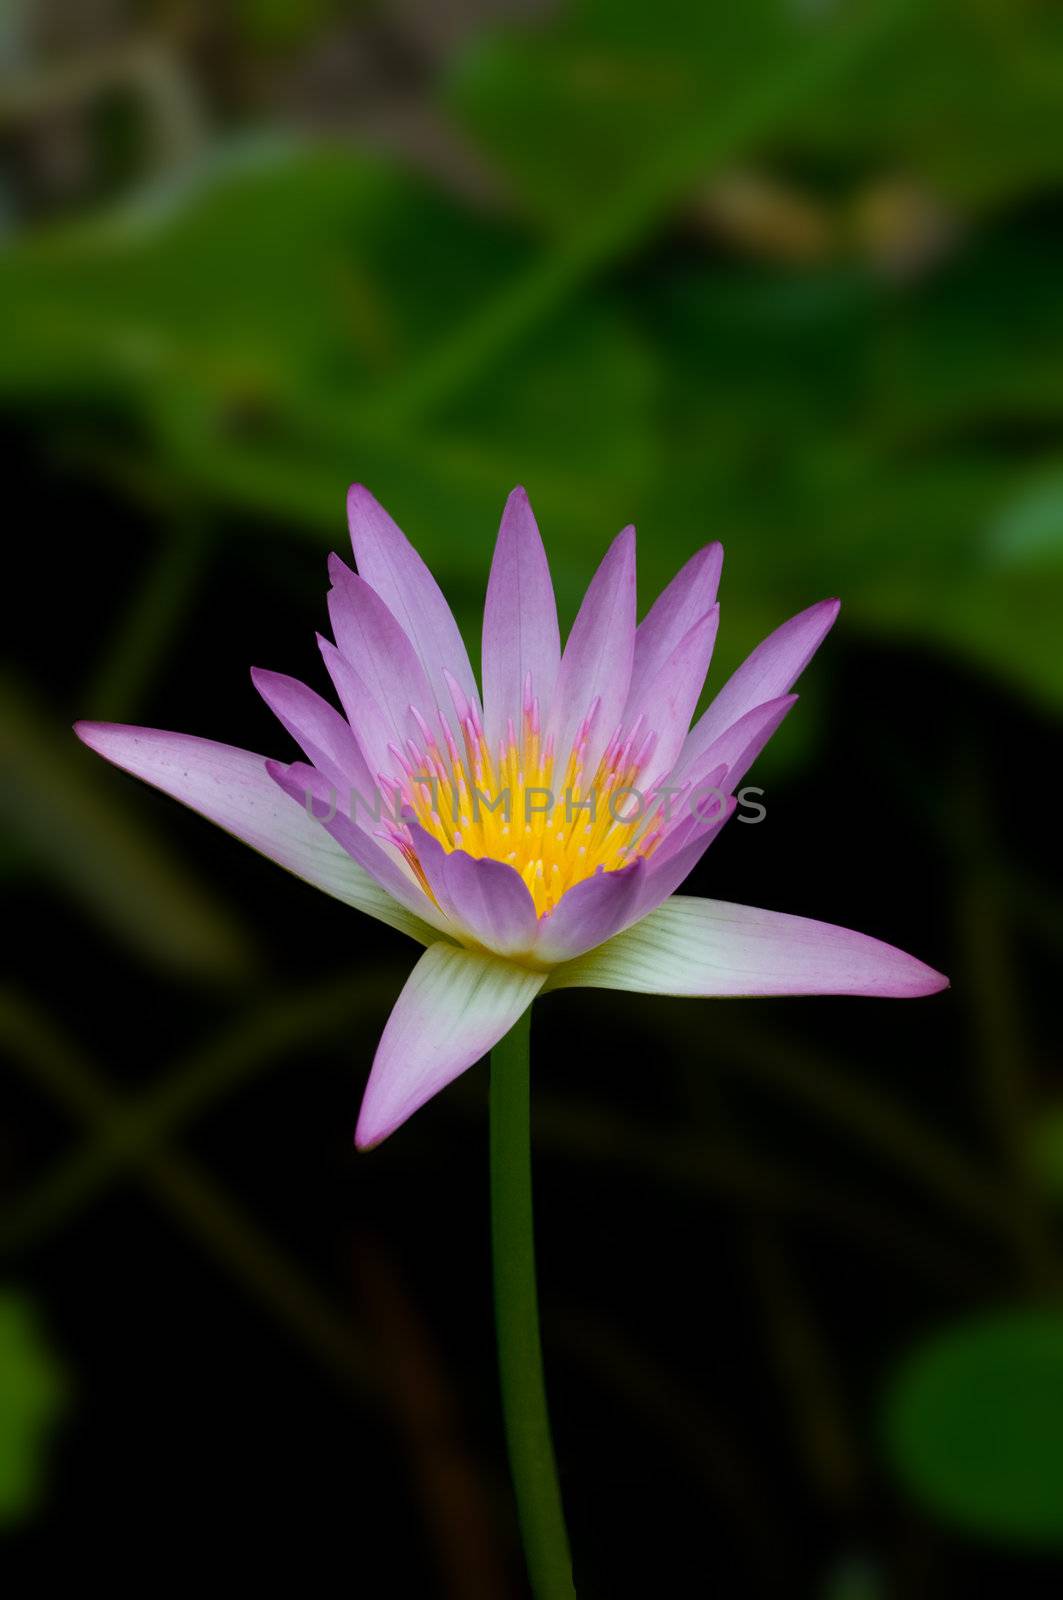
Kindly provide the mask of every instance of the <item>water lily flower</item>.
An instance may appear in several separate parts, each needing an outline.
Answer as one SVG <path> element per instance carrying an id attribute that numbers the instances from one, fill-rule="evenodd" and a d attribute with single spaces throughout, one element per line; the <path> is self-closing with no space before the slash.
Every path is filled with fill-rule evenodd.
<path id="1" fill-rule="evenodd" d="M 721 546 L 712 543 L 692 556 L 638 623 L 633 528 L 617 535 L 591 582 L 563 651 L 547 557 L 526 494 L 514 489 L 505 507 L 490 573 L 483 623 L 482 696 L 451 610 L 427 567 L 388 514 L 362 486 L 354 486 L 347 505 L 357 573 L 333 556 L 328 606 L 334 639 L 318 641 L 343 714 L 301 681 L 255 668 L 253 683 L 307 758 L 290 764 L 190 735 L 106 723 L 78 722 L 79 737 L 111 762 L 179 800 L 311 884 L 411 936 L 426 946 L 390 1015 L 377 1050 L 355 1134 L 360 1148 L 374 1146 L 509 1033 L 541 990 L 585 986 L 684 996 L 828 994 L 912 997 L 943 989 L 948 980 L 908 954 L 861 933 L 792 915 L 675 894 L 736 807 L 735 792 L 754 759 L 795 703 L 792 686 L 832 626 L 839 602 L 824 599 L 785 623 L 758 646 L 691 727 L 717 633 Z"/>

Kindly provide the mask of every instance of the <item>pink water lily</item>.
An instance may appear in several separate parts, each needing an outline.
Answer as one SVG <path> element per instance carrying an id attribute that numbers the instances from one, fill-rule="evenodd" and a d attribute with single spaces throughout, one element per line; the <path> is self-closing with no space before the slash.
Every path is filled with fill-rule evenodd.
<path id="1" fill-rule="evenodd" d="M 747 769 L 796 701 L 790 689 L 833 624 L 839 602 L 824 600 L 788 621 L 755 649 L 691 727 L 716 637 L 722 548 L 712 543 L 692 557 L 637 623 L 634 529 L 619 533 L 593 578 L 562 652 L 548 560 L 525 492 L 514 489 L 503 514 L 487 590 L 483 629 L 482 698 L 453 614 L 426 566 L 388 514 L 363 487 L 353 487 L 347 502 L 357 573 L 333 556 L 328 606 L 335 641 L 318 641 L 344 716 L 308 686 L 278 673 L 253 670 L 253 683 L 307 758 L 289 765 L 202 738 L 139 727 L 81 721 L 79 737 L 111 762 L 173 796 L 307 881 L 420 941 L 426 947 L 394 1007 L 376 1053 L 355 1136 L 360 1148 L 375 1145 L 504 1037 L 542 990 L 581 986 L 687 996 L 830 994 L 912 997 L 943 989 L 948 981 L 915 958 L 864 934 L 796 916 L 674 894 L 735 809 L 735 793 Z"/>

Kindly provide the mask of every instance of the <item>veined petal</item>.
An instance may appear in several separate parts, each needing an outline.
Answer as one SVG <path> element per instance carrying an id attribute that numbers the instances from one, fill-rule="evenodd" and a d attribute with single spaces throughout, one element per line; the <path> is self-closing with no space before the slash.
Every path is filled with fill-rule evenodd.
<path id="1" fill-rule="evenodd" d="M 308 821 L 332 838 L 392 899 L 444 935 L 448 935 L 446 921 L 405 867 L 385 851 L 382 846 L 341 810 L 336 796 L 325 779 L 313 768 L 298 762 L 287 765 L 271 760 L 266 763 L 269 777 L 282 791 L 299 804 Z"/>
<path id="2" fill-rule="evenodd" d="M 723 562 L 723 546 L 715 541 L 694 554 L 657 598 L 636 630 L 630 696 L 639 694 L 645 683 L 655 678 L 676 647 L 697 621 L 714 607 Z M 624 722 L 629 726 L 633 718 L 625 707 Z"/>
<path id="3" fill-rule="evenodd" d="M 520 875 L 508 864 L 488 858 L 475 858 L 461 850 L 445 851 L 440 843 L 414 822 L 408 827 L 423 872 L 441 908 L 455 921 L 457 928 L 500 957 L 525 955 L 535 943 L 538 926 L 534 902 Z"/>
<path id="4" fill-rule="evenodd" d="M 519 728 L 526 680 L 530 678 L 531 689 L 544 715 L 550 707 L 560 661 L 560 643 L 555 597 L 544 547 L 525 490 L 519 487 L 510 494 L 501 520 L 486 596 L 483 625 L 482 668 L 484 699 L 484 724 L 490 751 L 494 752 L 506 736 L 509 719 Z"/>
<path id="5" fill-rule="evenodd" d="M 787 693 L 806 666 L 831 627 L 841 606 L 837 599 L 829 599 L 812 606 L 783 624 L 758 646 L 725 684 L 691 731 L 680 758 L 679 768 L 686 770 L 728 727 L 753 708 Z"/>
<path id="6" fill-rule="evenodd" d="M 645 791 L 671 770 L 687 737 L 691 718 L 706 677 L 719 623 L 719 606 L 715 604 L 708 613 L 700 617 L 681 639 L 653 676 L 644 678 L 640 688 L 630 694 L 624 713 L 624 724 L 630 730 L 641 716 L 657 738 L 651 758 L 638 780 Z"/>
<path id="7" fill-rule="evenodd" d="M 686 996 L 858 995 L 909 999 L 946 989 L 949 980 L 905 952 L 859 932 L 796 916 L 722 902 L 676 896 L 608 943 L 551 975 L 549 988 L 584 986 Z"/>
<path id="8" fill-rule="evenodd" d="M 310 884 L 428 945 L 439 935 L 407 905 L 394 900 L 303 808 L 284 795 L 268 774 L 266 757 L 195 736 L 141 727 L 81 721 L 74 728 L 83 742 L 115 765 L 178 800 Z"/>
<path id="9" fill-rule="evenodd" d="M 478 1060 L 516 1023 L 542 986 L 546 976 L 489 955 L 441 943 L 430 946 L 417 963 L 397 1001 L 382 1035 L 362 1104 L 355 1137 L 358 1147 L 365 1150 L 381 1142 L 429 1099 Z"/>
<path id="10" fill-rule="evenodd" d="M 318 694 L 300 681 L 285 675 L 253 667 L 250 674 L 254 685 L 266 703 L 301 747 L 309 760 L 342 793 L 354 787 L 368 797 L 373 787 L 373 780 L 361 750 L 347 721 Z"/>
<path id="11" fill-rule="evenodd" d="M 646 877 L 646 862 L 640 859 L 626 867 L 608 872 L 601 871 L 568 889 L 561 897 L 554 909 L 540 921 L 538 940 L 534 952 L 536 960 L 548 965 L 568 960 L 608 939 L 631 919 Z"/>
<path id="12" fill-rule="evenodd" d="M 600 756 L 617 727 L 629 693 L 634 646 L 636 596 L 634 527 L 625 528 L 614 540 L 590 583 L 568 639 L 560 665 L 547 731 L 553 737 L 558 773 L 563 774 L 572 743 L 595 701 L 599 703 L 583 764 L 585 773 L 593 776 Z"/>
<path id="13" fill-rule="evenodd" d="M 328 564 L 333 586 L 328 595 L 329 613 L 339 651 L 368 690 L 384 718 L 393 741 L 403 750 L 407 738 L 418 731 L 409 713 L 411 705 L 426 715 L 436 700 L 415 649 L 395 617 L 369 583 L 351 571 L 334 555 Z"/>
<path id="14" fill-rule="evenodd" d="M 347 510 L 353 549 L 359 573 L 370 584 L 399 623 L 416 650 L 440 707 L 448 717 L 452 714 L 452 696 L 445 677 L 449 671 L 473 706 L 480 707 L 479 694 L 466 650 L 452 612 L 429 569 L 395 523 L 364 486 L 355 484 L 348 491 Z"/>

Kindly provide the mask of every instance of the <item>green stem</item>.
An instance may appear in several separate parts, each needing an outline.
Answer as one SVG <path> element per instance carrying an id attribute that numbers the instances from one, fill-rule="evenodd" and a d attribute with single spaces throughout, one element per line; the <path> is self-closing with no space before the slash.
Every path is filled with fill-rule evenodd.
<path id="1" fill-rule="evenodd" d="M 529 1061 L 530 1009 L 491 1053 L 490 1126 L 492 1235 L 497 1337 L 504 1422 L 521 1532 L 531 1584 L 536 1600 L 573 1600 L 575 1593 L 546 1402 L 539 1325 L 535 1267 L 531 1175 Z"/>

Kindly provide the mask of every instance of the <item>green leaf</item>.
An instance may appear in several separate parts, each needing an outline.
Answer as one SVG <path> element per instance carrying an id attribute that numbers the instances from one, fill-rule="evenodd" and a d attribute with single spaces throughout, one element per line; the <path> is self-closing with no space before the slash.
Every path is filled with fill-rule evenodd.
<path id="1" fill-rule="evenodd" d="M 649 347 L 609 298 L 560 313 L 529 346 L 497 362 L 477 389 L 432 429 L 383 429 L 375 397 L 418 363 L 440 332 L 461 325 L 512 280 L 533 254 L 528 242 L 497 221 L 475 217 L 416 181 L 342 151 L 273 147 L 248 160 L 223 162 L 155 208 L 138 205 L 103 221 L 24 241 L 0 259 L 0 295 L 18 311 L 0 351 L 0 395 L 18 402 L 82 397 L 124 409 L 131 446 L 146 427 L 163 471 L 187 489 L 314 533 L 340 532 L 345 485 L 357 475 L 391 498 L 398 513 L 430 507 L 426 532 L 443 554 L 442 575 L 482 586 L 497 516 L 512 484 L 525 479 L 541 502 L 605 539 L 626 519 L 626 502 L 644 480 L 655 448 L 649 426 L 657 378 Z M 115 449 L 113 420 L 108 422 L 107 447 Z"/>
<path id="2" fill-rule="evenodd" d="M 1028 1545 L 1057 1547 L 1063 1543 L 1063 1312 L 1015 1307 L 961 1323 L 918 1346 L 891 1380 L 884 1404 L 884 1435 L 890 1462 L 908 1493 L 934 1515 L 982 1537 Z"/>
<path id="3" fill-rule="evenodd" d="M 668 476 L 650 490 L 649 511 L 666 534 L 649 558 L 665 570 L 702 529 L 720 533 L 728 549 L 723 600 L 753 596 L 775 618 L 832 592 L 844 599 L 841 627 L 944 647 L 1052 705 L 1063 705 L 1063 657 L 1057 647 L 1063 584 L 1059 567 L 1050 561 L 1055 456 L 1033 467 L 1042 435 L 1052 450 L 1063 413 L 1063 319 L 1052 278 L 1034 248 L 1015 237 L 1006 249 L 993 242 L 978 246 L 915 296 L 833 268 L 801 274 L 720 264 L 672 273 L 643 290 L 641 316 L 656 329 L 661 366 L 667 373 Z M 720 640 L 720 666 L 729 661 L 734 612 Z M 1036 500 L 1014 533 L 1014 507 L 1032 493 Z M 1009 284 L 1008 305 L 999 308 L 1001 282 Z M 1015 437 L 1032 441 L 1020 453 Z"/>
<path id="4" fill-rule="evenodd" d="M 1063 20 L 1058 9 L 1032 0 L 991 0 L 973 7 L 964 0 L 933 0 L 912 10 L 906 26 L 887 41 L 874 62 L 862 64 L 843 92 L 827 93 L 810 105 L 795 132 L 799 146 L 823 159 L 827 155 L 850 170 L 856 162 L 912 173 L 967 209 L 987 208 L 1058 182 L 1063 173 L 1063 145 L 1058 136 L 1059 108 L 1063 87 Z"/>
<path id="5" fill-rule="evenodd" d="M 824 91 L 816 75 L 836 55 L 841 60 L 856 30 L 876 20 L 887 33 L 903 7 L 813 9 L 778 0 L 748 0 L 733 6 L 694 5 L 687 0 L 659 0 L 648 27 L 645 7 L 634 0 L 583 0 L 558 9 L 552 24 L 510 28 L 478 41 L 459 63 L 449 88 L 450 106 L 509 179 L 524 207 L 552 231 L 571 231 L 607 197 L 640 187 L 645 173 L 671 145 L 686 144 L 690 186 L 716 161 L 738 154 L 727 139 L 712 138 L 698 170 L 699 137 L 709 122 L 719 131 L 752 106 L 771 101 L 782 86 L 807 80 L 813 104 Z M 779 107 L 754 129 L 754 137 L 770 137 L 796 114 L 789 93 L 779 95 Z"/>

